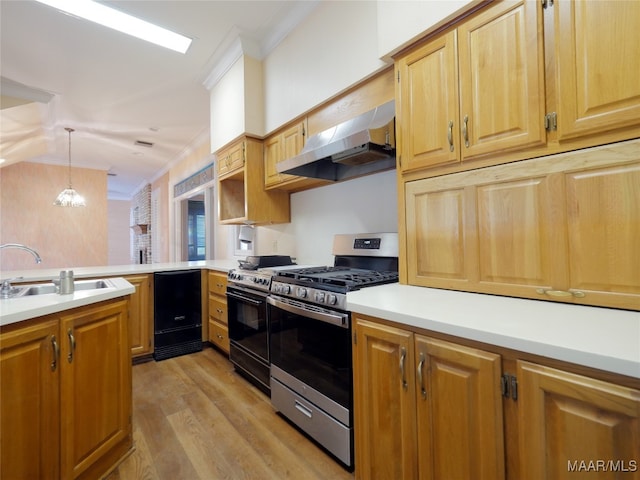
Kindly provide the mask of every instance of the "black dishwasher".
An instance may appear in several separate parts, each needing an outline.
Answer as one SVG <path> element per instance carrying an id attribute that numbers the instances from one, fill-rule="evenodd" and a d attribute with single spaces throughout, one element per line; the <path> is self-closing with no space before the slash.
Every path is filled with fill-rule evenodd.
<path id="1" fill-rule="evenodd" d="M 180 270 L 154 273 L 154 352 L 153 357 L 157 361 L 202 350 L 201 282 L 201 274 L 199 270 Z"/>

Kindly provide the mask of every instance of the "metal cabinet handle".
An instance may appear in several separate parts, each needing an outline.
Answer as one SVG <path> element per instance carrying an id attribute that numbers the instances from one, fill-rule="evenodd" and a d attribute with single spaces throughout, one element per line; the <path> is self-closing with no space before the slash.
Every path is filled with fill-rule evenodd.
<path id="1" fill-rule="evenodd" d="M 402 346 L 401 350 L 400 361 L 400 368 L 402 383 L 402 387 L 407 390 L 408 385 L 406 379 L 405 369 L 406 353 L 406 348 Z"/>
<path id="2" fill-rule="evenodd" d="M 450 151 L 452 152 L 454 151 L 453 134 L 453 125 L 454 125 L 453 121 L 449 121 L 448 128 L 447 137 Z"/>
<path id="3" fill-rule="evenodd" d="M 463 126 L 462 130 L 463 136 L 465 143 L 465 147 L 469 147 L 468 123 L 468 115 L 465 115 L 463 121 Z"/>
<path id="4" fill-rule="evenodd" d="M 546 289 L 540 288 L 535 290 L 537 293 L 547 295 L 553 297 L 570 297 L 572 296 L 576 298 L 584 298 L 586 294 L 581 291 L 571 291 L 551 289 Z"/>
<path id="5" fill-rule="evenodd" d="M 70 346 L 70 350 L 68 354 L 67 359 L 69 363 L 72 363 L 75 349 L 76 347 L 76 343 L 75 338 L 71 329 L 68 329 L 67 333 L 69 340 Z"/>
<path id="6" fill-rule="evenodd" d="M 424 380 L 423 375 L 423 368 L 426 360 L 424 352 L 420 352 L 420 360 L 417 369 L 417 373 L 420 380 L 420 386 L 421 394 L 423 399 L 426 399 L 426 392 Z"/>
<path id="7" fill-rule="evenodd" d="M 51 342 L 53 350 L 53 359 L 51 365 L 51 371 L 55 371 L 57 368 L 58 361 L 60 356 L 60 352 L 56 337 L 57 336 L 53 335 L 51 337 Z"/>

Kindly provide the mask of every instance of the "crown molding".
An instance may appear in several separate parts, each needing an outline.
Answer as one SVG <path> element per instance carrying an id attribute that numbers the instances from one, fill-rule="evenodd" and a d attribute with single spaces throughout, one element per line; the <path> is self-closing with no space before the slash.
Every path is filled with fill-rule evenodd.
<path id="1" fill-rule="evenodd" d="M 220 46 L 208 61 L 204 69 L 209 71 L 202 82 L 209 91 L 220 81 L 229 70 L 244 54 L 261 61 L 267 56 L 319 5 L 321 0 L 310 0 L 308 1 L 296 2 L 295 6 L 281 16 L 281 19 L 273 30 L 269 32 L 261 42 L 251 38 L 241 32 L 237 27 L 233 27 L 227 34 Z"/>

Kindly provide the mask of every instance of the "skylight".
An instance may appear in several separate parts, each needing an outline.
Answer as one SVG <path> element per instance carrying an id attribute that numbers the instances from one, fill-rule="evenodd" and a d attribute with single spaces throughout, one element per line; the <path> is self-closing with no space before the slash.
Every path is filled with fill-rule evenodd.
<path id="1" fill-rule="evenodd" d="M 91 0 L 36 0 L 39 2 L 50 6 L 72 15 L 94 22 L 155 44 L 184 54 L 188 49 L 192 40 L 189 38 L 153 24 Z"/>

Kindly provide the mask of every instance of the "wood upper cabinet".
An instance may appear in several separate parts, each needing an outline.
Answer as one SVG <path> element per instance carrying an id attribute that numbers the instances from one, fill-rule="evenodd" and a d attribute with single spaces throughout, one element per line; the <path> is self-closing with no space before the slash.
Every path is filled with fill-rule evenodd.
<path id="1" fill-rule="evenodd" d="M 262 141 L 249 137 L 243 137 L 230 145 L 217 152 L 218 172 L 218 197 L 219 221 L 223 224 L 261 224 L 284 223 L 290 222 L 290 201 L 288 192 L 282 191 L 265 189 L 265 165 Z M 234 167 L 227 169 L 220 173 L 221 163 L 224 163 L 225 153 L 229 151 L 242 152 L 243 162 L 233 162 Z"/>
<path id="2" fill-rule="evenodd" d="M 405 183 L 406 226 L 406 264 L 408 283 L 418 285 L 640 310 L 640 254 L 637 247 L 640 230 L 640 144 L 637 140 L 611 146 L 606 146 L 575 152 Z"/>
<path id="3" fill-rule="evenodd" d="M 557 0 L 549 11 L 554 17 L 553 27 L 554 31 L 555 79 L 557 86 L 557 124 L 559 141 L 600 134 L 608 131 L 640 126 L 640 82 L 638 77 L 640 70 L 640 3 L 635 1 L 606 2 Z"/>
<path id="4" fill-rule="evenodd" d="M 280 184 L 297 179 L 303 179 L 297 176 L 278 173 L 276 168 L 278 163 L 299 154 L 304 146 L 306 138 L 306 119 L 292 125 L 280 132 L 266 139 L 264 144 L 265 152 L 265 184 L 267 187 Z"/>
<path id="5" fill-rule="evenodd" d="M 354 350 L 354 393 L 356 444 L 356 477 L 363 479 L 411 479 L 472 478 L 494 480 L 504 478 L 504 447 L 502 421 L 502 400 L 500 392 L 501 359 L 498 355 L 415 334 L 409 331 L 376 323 L 356 316 L 356 342 Z"/>
<path id="6" fill-rule="evenodd" d="M 246 144 L 243 142 L 237 142 L 220 151 L 216 154 L 217 162 L 216 161 L 218 178 L 224 176 L 238 170 L 244 166 L 246 159 Z"/>
<path id="7" fill-rule="evenodd" d="M 208 340 L 219 348 L 224 352 L 228 354 L 230 349 L 228 331 L 227 303 L 226 296 L 227 274 L 222 272 L 208 271 L 208 282 L 209 288 L 208 292 L 209 332 L 209 336 Z"/>
<path id="8" fill-rule="evenodd" d="M 457 55 L 457 32 L 453 31 L 439 37 L 399 60 L 396 67 L 399 73 L 399 82 L 396 95 L 397 99 L 396 109 L 398 113 L 396 120 L 399 156 L 401 155 L 400 167 L 405 171 L 419 168 L 460 162 L 460 154 L 458 68 Z"/>
<path id="9" fill-rule="evenodd" d="M 518 394 L 519 443 L 521 468 L 517 477 L 524 480 L 573 479 L 581 474 L 593 478 L 619 478 L 640 479 L 640 468 L 638 454 L 640 450 L 640 391 L 532 363 L 520 361 L 517 366 Z"/>
<path id="10" fill-rule="evenodd" d="M 61 362 L 59 351 L 61 341 L 57 318 L 48 318 L 37 322 L 29 322 L 26 326 L 19 325 L 0 328 L 0 436 L 2 440 L 2 447 L 0 451 L 0 478 L 7 479 L 29 478 L 36 479 L 59 479 L 59 457 L 60 451 L 59 436 L 60 414 L 59 381 Z"/>
<path id="11" fill-rule="evenodd" d="M 395 97 L 399 100 L 397 121 L 400 153 L 400 168 L 405 171 L 460 162 L 494 154 L 539 146 L 546 144 L 546 133 L 543 126 L 545 102 L 542 21 L 538 3 L 525 1 L 495 3 L 459 25 L 457 29 L 444 34 L 413 50 L 397 60 L 398 84 Z"/>
<path id="12" fill-rule="evenodd" d="M 96 478 L 96 473 L 104 470 L 100 467 L 100 461 L 114 451 L 119 451 L 122 456 L 131 444 L 132 427 L 131 422 L 132 394 L 131 387 L 131 352 L 128 332 L 127 301 L 122 300 L 105 305 L 95 305 L 60 315 L 61 341 L 61 361 L 64 366 L 61 370 L 61 470 L 63 479 Z"/>

